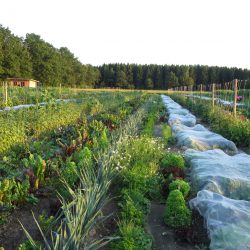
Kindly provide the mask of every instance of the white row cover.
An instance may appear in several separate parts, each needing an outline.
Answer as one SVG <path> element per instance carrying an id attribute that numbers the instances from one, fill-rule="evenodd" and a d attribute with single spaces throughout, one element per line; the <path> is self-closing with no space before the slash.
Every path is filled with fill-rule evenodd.
<path id="1" fill-rule="evenodd" d="M 234 103 L 233 101 L 227 101 L 220 98 L 214 98 L 214 100 L 218 102 L 218 103 L 226 106 L 230 106 L 233 107 Z M 210 97 L 204 96 L 194 95 L 188 94 L 190 95 L 185 95 L 189 97 L 198 98 L 204 100 L 212 100 L 212 98 Z M 237 106 L 242 106 L 242 107 L 246 106 L 245 104 L 241 103 L 236 103 Z"/>
<path id="2" fill-rule="evenodd" d="M 196 191 L 204 189 L 212 191 L 233 199 L 241 200 L 241 199 L 250 201 L 250 155 L 243 153 L 230 156 L 225 153 L 220 149 L 210 150 L 202 152 L 195 150 L 189 149 L 185 151 L 185 157 L 190 166 L 191 170 L 191 174 L 192 183 Z"/>
<path id="3" fill-rule="evenodd" d="M 168 123 L 170 124 L 177 140 L 177 145 L 186 148 L 191 148 L 204 151 L 205 150 L 219 148 L 228 152 L 232 153 L 236 153 L 237 149 L 234 143 L 217 134 L 210 131 L 200 124 L 195 126 L 196 122 L 196 117 L 189 112 L 188 110 L 183 108 L 169 97 L 165 96 L 162 96 L 163 101 L 168 111 L 169 117 Z"/>
<path id="4" fill-rule="evenodd" d="M 210 239 L 211 239 L 210 249 L 215 250 L 250 250 L 250 156 L 246 154 L 238 154 L 231 156 L 224 152 L 236 153 L 237 149 L 234 143 L 217 134 L 210 131 L 200 124 L 192 124 L 185 121 L 185 116 L 190 119 L 190 112 L 183 108 L 169 97 L 161 96 L 169 113 L 169 123 L 178 141 L 178 145 L 189 149 L 185 151 L 185 156 L 190 165 L 192 183 L 195 189 L 199 191 L 196 198 L 190 201 L 190 208 L 198 210 L 201 215 L 205 218 Z"/>
<path id="5" fill-rule="evenodd" d="M 40 102 L 42 103 L 34 104 L 23 104 L 15 106 L 10 107 L 6 107 L 2 109 L 0 109 L 0 112 L 12 110 L 17 110 L 25 108 L 33 107 L 40 106 L 44 106 L 48 104 L 47 102 Z M 75 102 L 78 100 L 76 99 L 56 99 L 55 102 L 58 103 L 64 102 L 66 103 L 71 102 Z"/>
<path id="6" fill-rule="evenodd" d="M 175 124 L 181 124 L 191 127 L 195 125 L 196 123 L 196 119 L 194 115 L 190 114 L 183 115 L 181 114 L 169 113 L 169 119 L 168 121 L 171 127 L 172 126 Z"/>
<path id="7" fill-rule="evenodd" d="M 237 149 L 234 143 L 233 142 L 226 139 L 220 135 L 212 132 L 207 129 L 203 126 L 199 124 L 193 127 L 189 127 L 179 124 L 175 124 L 172 128 L 177 140 L 179 146 L 183 146 L 185 148 L 190 148 L 199 150 L 203 151 L 218 148 L 230 153 L 236 153 Z"/>
<path id="8" fill-rule="evenodd" d="M 190 207 L 199 211 L 199 212 L 206 220 L 206 225 L 210 235 L 209 235 L 211 240 L 210 249 L 215 250 L 245 250 L 250 249 L 250 202 L 242 200 L 236 200 L 230 199 L 216 193 L 207 190 L 203 190 L 198 192 L 197 197 L 190 201 Z"/>

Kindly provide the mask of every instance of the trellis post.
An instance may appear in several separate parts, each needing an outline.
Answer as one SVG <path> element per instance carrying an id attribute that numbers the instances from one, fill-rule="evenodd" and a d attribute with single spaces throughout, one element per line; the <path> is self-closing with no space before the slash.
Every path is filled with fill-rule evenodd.
<path id="1" fill-rule="evenodd" d="M 234 98 L 233 113 L 236 118 L 237 112 L 237 102 L 238 88 L 238 81 L 236 78 L 234 81 L 233 87 L 234 85 Z"/>
<path id="2" fill-rule="evenodd" d="M 212 106 L 214 112 L 215 100 L 215 83 L 213 83 L 212 86 Z"/>

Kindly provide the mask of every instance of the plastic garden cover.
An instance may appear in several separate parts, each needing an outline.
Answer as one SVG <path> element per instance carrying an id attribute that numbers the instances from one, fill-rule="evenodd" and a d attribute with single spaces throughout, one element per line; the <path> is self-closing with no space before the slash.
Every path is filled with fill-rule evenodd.
<path id="1" fill-rule="evenodd" d="M 165 104 L 168 111 L 169 117 L 168 123 L 169 123 L 171 127 L 174 124 L 179 123 L 188 126 L 193 126 L 196 124 L 196 120 L 195 116 L 191 114 L 188 110 L 181 107 L 178 103 L 174 102 L 171 98 L 166 96 L 162 96 L 163 101 Z"/>
<path id="2" fill-rule="evenodd" d="M 190 149 L 185 151 L 185 156 L 191 168 L 191 173 L 190 173 L 194 189 L 197 191 L 203 189 L 209 190 L 220 194 L 225 196 L 229 198 L 241 200 L 242 199 L 250 201 L 250 155 L 243 153 L 237 154 L 233 156 L 226 155 L 221 149 L 210 150 L 202 152 Z"/>
<path id="3" fill-rule="evenodd" d="M 212 191 L 203 190 L 198 192 L 197 197 L 191 200 L 189 204 L 192 209 L 197 209 L 201 215 L 205 218 L 210 239 L 211 239 L 210 249 L 215 250 L 245 250 L 250 249 L 250 202 L 241 200 L 236 200 L 230 199 L 216 193 L 210 192 Z"/>
<path id="4" fill-rule="evenodd" d="M 212 132 L 207 129 L 203 126 L 201 125 L 197 125 L 193 127 L 190 127 L 184 126 L 180 124 L 174 124 L 172 127 L 174 133 L 177 140 L 177 144 L 178 146 L 182 146 L 186 148 L 190 148 L 199 150 L 203 151 L 218 148 L 230 153 L 236 153 L 237 149 L 234 143 L 233 142 L 226 139 L 220 135 Z"/>
<path id="5" fill-rule="evenodd" d="M 185 115 L 178 114 L 174 113 L 170 113 L 169 117 L 168 122 L 170 125 L 171 126 L 172 126 L 177 123 L 177 124 L 181 124 L 191 127 L 195 125 L 196 124 L 196 120 L 195 116 L 190 113 Z M 182 110 L 181 108 L 180 111 Z M 184 108 L 183 110 L 185 110 Z"/>

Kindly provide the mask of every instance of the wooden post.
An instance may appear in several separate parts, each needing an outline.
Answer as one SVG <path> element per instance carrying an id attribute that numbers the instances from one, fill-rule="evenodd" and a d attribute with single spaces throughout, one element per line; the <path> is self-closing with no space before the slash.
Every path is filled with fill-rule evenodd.
<path id="1" fill-rule="evenodd" d="M 213 82 L 212 87 L 212 106 L 214 112 L 215 98 L 215 85 Z"/>
<path id="2" fill-rule="evenodd" d="M 200 98 L 201 100 L 202 92 L 202 83 L 200 86 Z"/>
<path id="3" fill-rule="evenodd" d="M 234 81 L 234 102 L 233 111 L 235 118 L 237 114 L 237 100 L 238 88 L 237 84 L 238 86 L 238 81 L 236 78 Z"/>
<path id="4" fill-rule="evenodd" d="M 5 99 L 4 97 L 5 101 L 5 105 L 7 108 L 8 102 L 8 86 L 7 82 L 4 82 L 4 95 Z"/>
<path id="5" fill-rule="evenodd" d="M 5 84 L 6 83 L 2 82 L 3 96 L 3 100 L 5 100 Z"/>
<path id="6" fill-rule="evenodd" d="M 60 99 L 62 99 L 61 94 L 61 82 L 59 88 L 59 93 Z"/>

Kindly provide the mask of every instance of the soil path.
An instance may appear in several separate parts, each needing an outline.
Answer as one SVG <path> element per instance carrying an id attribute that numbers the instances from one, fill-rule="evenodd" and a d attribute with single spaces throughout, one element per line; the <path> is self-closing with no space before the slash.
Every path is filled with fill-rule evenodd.
<path id="1" fill-rule="evenodd" d="M 186 241 L 184 242 L 179 241 L 175 238 L 174 231 L 171 229 L 167 228 L 167 227 L 164 223 L 163 218 L 163 214 L 165 206 L 166 205 L 162 204 L 156 202 L 152 202 L 151 205 L 151 210 L 148 216 L 148 224 L 147 228 L 149 232 L 153 237 L 153 250 L 167 250 L 165 249 L 174 250 L 191 250 L 196 249 Z"/>

